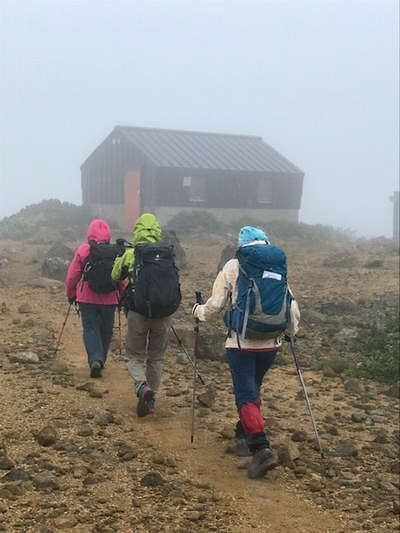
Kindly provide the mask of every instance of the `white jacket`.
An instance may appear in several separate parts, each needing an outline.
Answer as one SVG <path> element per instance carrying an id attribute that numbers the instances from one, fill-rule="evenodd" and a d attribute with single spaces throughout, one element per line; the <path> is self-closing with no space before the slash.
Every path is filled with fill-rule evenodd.
<path id="1" fill-rule="evenodd" d="M 237 282 L 239 271 L 239 263 L 237 259 L 232 259 L 227 262 L 219 273 L 213 284 L 212 294 L 205 304 L 197 306 L 193 315 L 201 321 L 208 321 L 214 317 L 228 306 L 230 293 L 232 296 L 232 304 L 235 304 L 237 296 Z M 246 339 L 240 340 L 240 347 L 244 350 L 273 350 L 279 348 L 282 343 L 282 338 L 261 340 L 259 339 Z M 293 333 L 297 334 L 300 317 L 300 312 L 296 300 L 292 300 L 290 311 Z M 237 337 L 236 332 L 232 332 L 230 337 L 226 339 L 226 348 L 239 348 L 237 341 Z M 257 241 L 249 244 L 259 244 Z"/>

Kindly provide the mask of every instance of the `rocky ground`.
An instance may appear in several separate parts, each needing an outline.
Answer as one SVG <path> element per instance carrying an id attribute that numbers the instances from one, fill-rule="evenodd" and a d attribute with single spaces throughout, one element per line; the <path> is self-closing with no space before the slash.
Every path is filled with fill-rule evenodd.
<path id="1" fill-rule="evenodd" d="M 190 411 L 192 371 L 183 353 L 173 342 L 168 351 L 163 387 L 157 403 L 157 414 L 138 421 L 132 387 L 115 339 L 103 379 L 89 380 L 78 318 L 74 313 L 69 318 L 59 353 L 54 358 L 54 345 L 67 308 L 61 284 L 41 278 L 41 261 L 49 247 L 1 241 L 0 246 L 0 376 L 2 416 L 0 420 L 0 531 L 45 533 L 59 530 L 83 532 L 209 532 L 343 532 L 352 531 L 397 532 L 399 524 L 399 457 L 398 388 L 345 376 L 336 361 L 356 357 L 353 342 L 361 328 L 381 319 L 381 313 L 398 298 L 397 256 L 378 243 L 338 250 L 328 246 L 288 246 L 291 283 L 303 312 L 303 325 L 298 343 L 305 363 L 304 374 L 327 458 L 321 463 L 297 379 L 286 348 L 265 383 L 263 400 L 266 424 L 272 443 L 280 455 L 281 465 L 260 482 L 247 480 L 242 461 L 228 453 L 236 419 L 228 368 L 223 359 L 222 324 L 202 325 L 202 350 L 214 359 L 201 359 L 199 367 L 207 386 L 198 388 L 195 445 L 190 444 Z M 182 274 L 184 301 L 174 323 L 189 348 L 192 338 L 189 311 L 195 288 L 208 295 L 221 249 L 221 238 L 212 237 L 186 245 L 188 267 Z M 324 359 L 323 371 L 311 370 Z"/>

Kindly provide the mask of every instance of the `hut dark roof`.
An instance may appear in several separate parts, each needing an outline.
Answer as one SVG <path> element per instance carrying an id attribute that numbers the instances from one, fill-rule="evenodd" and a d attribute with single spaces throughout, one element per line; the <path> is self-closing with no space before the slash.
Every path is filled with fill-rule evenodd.
<path id="1" fill-rule="evenodd" d="M 303 174 L 303 172 L 259 137 L 253 136 L 162 129 L 122 126 L 116 126 L 114 133 L 121 133 L 147 158 L 157 167 L 209 169 L 255 172 L 264 171 Z"/>

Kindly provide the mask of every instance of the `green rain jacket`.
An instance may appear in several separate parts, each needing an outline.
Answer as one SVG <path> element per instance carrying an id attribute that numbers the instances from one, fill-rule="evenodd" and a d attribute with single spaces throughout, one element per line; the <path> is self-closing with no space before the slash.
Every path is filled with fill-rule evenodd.
<path id="1" fill-rule="evenodd" d="M 122 256 L 116 258 L 112 272 L 112 279 L 116 282 L 127 278 L 134 268 L 134 248 L 137 244 L 157 242 L 161 240 L 162 234 L 158 219 L 152 214 L 142 214 L 137 220 L 132 232 L 132 242 L 133 248 L 128 248 Z"/>

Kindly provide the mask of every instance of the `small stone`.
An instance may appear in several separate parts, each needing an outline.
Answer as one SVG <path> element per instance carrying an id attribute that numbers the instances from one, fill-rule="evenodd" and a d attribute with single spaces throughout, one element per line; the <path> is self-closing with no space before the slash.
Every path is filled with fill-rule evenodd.
<path id="1" fill-rule="evenodd" d="M 10 362 L 14 362 L 28 364 L 36 364 L 40 362 L 39 356 L 34 352 L 30 351 L 23 351 L 21 352 L 16 352 L 8 355 Z"/>
<path id="2" fill-rule="evenodd" d="M 224 439 L 228 439 L 230 440 L 234 438 L 235 436 L 235 430 L 232 424 L 226 424 L 222 429 L 220 432 L 220 434 Z"/>
<path id="3" fill-rule="evenodd" d="M 68 530 L 75 527 L 78 523 L 78 521 L 76 517 L 71 515 L 67 515 L 63 514 L 63 515 L 56 517 L 54 521 L 54 524 L 57 529 L 66 529 Z"/>
<path id="4" fill-rule="evenodd" d="M 343 457 L 355 457 L 358 455 L 359 451 L 352 441 L 348 440 L 342 440 L 344 441 L 339 441 L 334 449 L 331 453 L 336 456 Z"/>
<path id="5" fill-rule="evenodd" d="M 163 485 L 166 482 L 160 473 L 155 471 L 156 472 L 149 472 L 144 475 L 141 480 L 141 485 L 150 487 Z"/>
<path id="6" fill-rule="evenodd" d="M 198 399 L 199 403 L 205 407 L 210 408 L 214 405 L 216 397 L 216 391 L 214 386 L 212 385 L 208 385 L 206 391 L 202 393 L 198 396 Z"/>
<path id="7" fill-rule="evenodd" d="M 12 468 L 9 472 L 2 477 L 2 481 L 12 482 L 17 481 L 26 481 L 30 479 L 30 476 L 28 472 L 22 468 Z"/>
<path id="8" fill-rule="evenodd" d="M 106 481 L 106 478 L 103 476 L 101 475 L 89 474 L 88 475 L 83 481 L 83 485 L 85 486 L 92 485 Z"/>
<path id="9" fill-rule="evenodd" d="M 294 469 L 294 461 L 300 457 L 300 452 L 296 444 L 292 440 L 285 443 L 281 443 L 278 447 L 278 454 L 279 460 L 282 465 L 287 466 Z"/>
<path id="10" fill-rule="evenodd" d="M 13 461 L 6 456 L 0 456 L 0 470 L 9 470 L 14 467 L 14 465 Z"/>
<path id="11" fill-rule="evenodd" d="M 365 389 L 363 385 L 359 380 L 355 379 L 350 379 L 344 382 L 344 390 L 349 393 L 352 394 L 359 394 L 364 393 Z"/>
<path id="12" fill-rule="evenodd" d="M 48 425 L 40 430 L 37 434 L 36 437 L 37 442 L 41 445 L 46 447 L 51 446 L 56 442 L 58 437 L 57 432 L 54 426 L 52 426 Z"/>
<path id="13" fill-rule="evenodd" d="M 48 489 L 53 490 L 57 490 L 60 488 L 58 480 L 55 475 L 48 471 L 44 471 L 37 475 L 33 479 L 33 483 L 36 488 L 40 490 L 46 490 Z"/>
<path id="14" fill-rule="evenodd" d="M 27 304 L 20 305 L 18 308 L 18 312 L 24 314 L 32 313 L 32 308 L 30 304 L 26 303 Z"/>
<path id="15" fill-rule="evenodd" d="M 176 462 L 172 458 L 161 455 L 162 454 L 158 454 L 153 457 L 153 463 L 156 464 L 164 465 L 173 468 L 177 467 L 176 466 Z"/>
<path id="16" fill-rule="evenodd" d="M 88 425 L 83 425 L 79 427 L 78 430 L 77 434 L 80 436 L 84 437 L 91 436 L 93 435 L 93 431 L 91 427 Z"/>
<path id="17" fill-rule="evenodd" d="M 366 415 L 361 413 L 352 413 L 351 418 L 353 422 L 360 423 L 366 420 Z"/>
<path id="18" fill-rule="evenodd" d="M 201 520 L 204 516 L 204 515 L 205 514 L 198 511 L 188 511 L 186 514 L 186 518 L 191 521 L 197 521 Z"/>
<path id="19" fill-rule="evenodd" d="M 89 396 L 93 398 L 101 398 L 103 397 L 103 393 L 100 390 L 96 389 L 91 389 L 89 392 Z"/>
<path id="20" fill-rule="evenodd" d="M 306 432 L 302 430 L 298 430 L 294 432 L 291 437 L 292 441 L 297 442 L 306 442 L 308 437 Z"/>
<path id="21" fill-rule="evenodd" d="M 393 398 L 399 398 L 400 396 L 400 383 L 395 383 L 389 387 L 384 393 L 386 395 Z"/>
<path id="22" fill-rule="evenodd" d="M 380 444 L 384 444 L 388 442 L 388 435 L 386 431 L 384 430 L 380 430 L 376 435 L 374 441 L 375 442 Z"/>
<path id="23" fill-rule="evenodd" d="M 115 423 L 115 418 L 113 414 L 108 412 L 98 418 L 97 420 L 97 424 L 102 427 Z"/>

